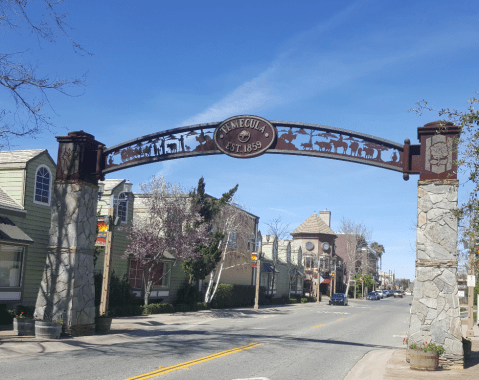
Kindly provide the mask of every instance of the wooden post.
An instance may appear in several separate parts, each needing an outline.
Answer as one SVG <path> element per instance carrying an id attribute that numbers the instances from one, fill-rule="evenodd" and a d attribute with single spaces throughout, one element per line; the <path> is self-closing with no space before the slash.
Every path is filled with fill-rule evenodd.
<path id="1" fill-rule="evenodd" d="M 110 281 L 111 273 L 111 267 L 112 257 L 111 252 L 114 223 L 114 208 L 110 207 L 108 212 L 109 218 L 109 223 L 107 233 L 105 249 L 103 275 L 102 288 L 100 308 L 100 316 L 108 316 L 109 290 Z"/>
<path id="2" fill-rule="evenodd" d="M 356 281 L 355 279 L 354 286 L 354 299 L 356 299 Z"/>
<path id="3" fill-rule="evenodd" d="M 261 265 L 261 261 L 258 255 L 258 259 L 256 262 L 256 283 L 255 296 L 255 300 L 254 309 L 257 310 L 259 309 L 259 299 L 260 285 Z"/>

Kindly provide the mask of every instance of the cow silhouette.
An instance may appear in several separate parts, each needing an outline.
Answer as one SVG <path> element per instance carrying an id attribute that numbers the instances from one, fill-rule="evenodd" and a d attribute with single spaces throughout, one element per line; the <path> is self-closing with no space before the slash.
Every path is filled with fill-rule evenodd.
<path id="1" fill-rule="evenodd" d="M 315 142 L 314 144 L 318 145 L 320 151 L 324 150 L 327 151 L 331 152 L 332 146 L 330 142 Z"/>
<path id="2" fill-rule="evenodd" d="M 309 148 L 311 150 L 313 149 L 313 145 L 310 141 L 309 143 L 301 143 L 301 145 L 304 149 L 305 150 Z"/>
<path id="3" fill-rule="evenodd" d="M 357 151 L 359 147 L 359 146 L 358 142 L 352 142 L 349 146 L 349 147 L 351 150 L 351 155 L 357 155 Z"/>

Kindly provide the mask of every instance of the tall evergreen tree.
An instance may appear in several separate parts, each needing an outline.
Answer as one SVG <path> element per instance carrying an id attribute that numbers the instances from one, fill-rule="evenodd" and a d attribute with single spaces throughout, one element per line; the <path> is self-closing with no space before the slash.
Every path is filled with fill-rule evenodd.
<path id="1" fill-rule="evenodd" d="M 197 247 L 201 257 L 197 259 L 187 259 L 182 264 L 182 268 L 189 277 L 190 284 L 196 280 L 202 280 L 211 273 L 221 259 L 221 250 L 219 246 L 225 235 L 215 227 L 215 219 L 223 207 L 231 201 L 238 188 L 238 185 L 223 194 L 221 198 L 217 199 L 206 194 L 205 189 L 205 182 L 202 176 L 198 183 L 197 189 L 193 190 L 190 194 L 192 204 L 198 211 L 202 219 L 200 224 L 206 224 L 208 229 L 214 236 L 213 242 L 209 245 L 201 245 Z"/>

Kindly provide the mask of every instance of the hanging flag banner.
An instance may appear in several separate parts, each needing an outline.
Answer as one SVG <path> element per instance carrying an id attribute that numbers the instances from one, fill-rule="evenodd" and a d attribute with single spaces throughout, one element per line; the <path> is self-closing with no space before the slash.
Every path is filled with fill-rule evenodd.
<path id="1" fill-rule="evenodd" d="M 99 217 L 98 220 L 97 224 L 98 228 L 98 233 L 97 238 L 95 244 L 95 246 L 104 247 L 106 246 L 106 240 L 108 228 L 107 224 L 105 224 L 104 219 L 103 217 Z"/>

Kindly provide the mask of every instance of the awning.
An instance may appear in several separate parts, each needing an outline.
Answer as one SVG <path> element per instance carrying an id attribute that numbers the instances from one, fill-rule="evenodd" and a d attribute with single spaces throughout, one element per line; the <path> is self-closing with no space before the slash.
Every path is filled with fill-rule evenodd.
<path id="1" fill-rule="evenodd" d="M 330 279 L 324 279 L 324 281 L 320 284 L 329 284 L 330 283 Z"/>
<path id="2" fill-rule="evenodd" d="M 9 219 L 0 215 L 0 240 L 19 243 L 24 244 L 30 244 L 34 242 L 31 238 L 18 227 Z"/>
<path id="3" fill-rule="evenodd" d="M 278 273 L 280 272 L 276 269 L 273 270 L 273 268 L 270 264 L 264 263 L 262 265 L 262 272 L 271 273 L 276 272 L 274 273 Z"/>

